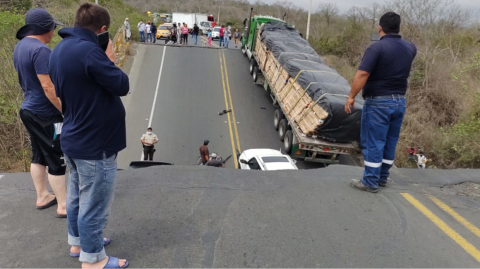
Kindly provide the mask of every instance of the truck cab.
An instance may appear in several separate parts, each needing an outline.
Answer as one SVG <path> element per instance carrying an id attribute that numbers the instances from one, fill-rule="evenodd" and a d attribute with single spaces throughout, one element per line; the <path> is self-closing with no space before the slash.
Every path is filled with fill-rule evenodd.
<path id="1" fill-rule="evenodd" d="M 273 21 L 286 22 L 282 20 L 274 17 L 268 16 L 255 15 L 250 17 L 250 19 L 244 19 L 244 33 L 242 36 L 242 43 L 241 48 L 243 53 L 247 55 L 250 60 L 253 54 L 253 51 L 255 47 L 255 42 L 257 33 L 261 25 L 266 22 Z"/>

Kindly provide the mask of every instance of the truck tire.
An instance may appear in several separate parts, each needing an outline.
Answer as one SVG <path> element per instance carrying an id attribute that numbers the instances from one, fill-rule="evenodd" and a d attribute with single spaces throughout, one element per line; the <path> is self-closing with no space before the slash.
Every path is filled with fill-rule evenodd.
<path id="1" fill-rule="evenodd" d="M 274 113 L 274 120 L 273 118 L 274 127 L 277 131 L 279 126 L 280 120 L 284 118 L 283 112 L 279 109 L 276 109 Z"/>
<path id="2" fill-rule="evenodd" d="M 286 119 L 284 118 L 285 119 L 281 119 L 279 123 L 278 132 L 280 141 L 284 141 L 285 134 L 288 129 L 288 123 Z"/>
<path id="3" fill-rule="evenodd" d="M 252 79 L 253 77 L 253 82 L 256 83 L 258 75 L 259 69 L 258 71 L 258 66 L 255 66 L 253 70 Z"/>
<path id="4" fill-rule="evenodd" d="M 256 59 L 251 58 L 253 59 L 250 59 L 250 70 L 249 68 L 250 74 L 253 74 L 254 68 L 255 66 L 256 68 L 257 64 L 255 60 Z"/>
<path id="5" fill-rule="evenodd" d="M 290 154 L 292 149 L 293 135 L 292 130 L 287 130 L 285 134 L 283 144 L 284 142 L 284 149 L 287 154 Z"/>

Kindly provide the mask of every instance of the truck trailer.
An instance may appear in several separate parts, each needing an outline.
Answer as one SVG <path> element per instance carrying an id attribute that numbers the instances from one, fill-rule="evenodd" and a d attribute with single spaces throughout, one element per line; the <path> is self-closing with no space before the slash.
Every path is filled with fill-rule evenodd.
<path id="1" fill-rule="evenodd" d="M 333 142 L 316 135 L 308 134 L 302 131 L 298 124 L 299 118 L 292 117 L 292 104 L 288 104 L 285 98 L 285 89 L 302 91 L 297 83 L 290 77 L 261 40 L 260 31 L 262 24 L 269 22 L 276 22 L 287 23 L 280 19 L 268 16 L 250 16 L 250 19 L 244 21 L 245 31 L 242 36 L 242 52 L 250 61 L 249 69 L 254 83 L 262 85 L 272 98 L 273 104 L 277 109 L 274 111 L 273 120 L 273 127 L 278 130 L 279 138 L 283 143 L 283 150 L 293 158 L 302 159 L 305 161 L 332 164 L 339 163 L 338 157 L 341 155 L 352 155 L 356 156 L 360 151 L 357 141 L 345 142 Z M 307 109 L 311 114 L 316 113 L 320 114 L 323 112 L 314 110 L 321 110 L 316 104 L 312 102 L 306 105 Z M 304 99 L 305 92 L 302 97 L 295 100 L 295 106 Z"/>

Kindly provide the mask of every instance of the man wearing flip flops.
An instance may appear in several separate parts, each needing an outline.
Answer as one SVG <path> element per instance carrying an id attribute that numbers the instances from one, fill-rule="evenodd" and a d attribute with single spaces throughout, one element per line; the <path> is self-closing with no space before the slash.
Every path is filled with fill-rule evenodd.
<path id="1" fill-rule="evenodd" d="M 45 209 L 57 204 L 57 218 L 66 218 L 65 200 L 66 195 L 65 178 L 66 166 L 60 144 L 61 127 L 63 120 L 61 112 L 61 103 L 55 94 L 55 90 L 48 73 L 48 65 L 51 52 L 46 44 L 50 43 L 57 25 L 62 25 L 43 9 L 32 9 L 27 14 L 25 20 L 26 24 L 18 30 L 16 36 L 19 41 L 13 53 L 14 65 L 18 74 L 19 82 L 24 92 L 25 97 L 19 115 L 30 136 L 32 155 L 30 170 L 37 195 L 36 207 L 40 210 Z M 51 194 L 47 188 L 47 166 L 48 168 L 48 180 L 55 195 Z"/>
<path id="2" fill-rule="evenodd" d="M 71 246 L 70 255 L 74 257 L 78 256 L 83 268 L 123 268 L 128 266 L 127 260 L 106 255 L 104 245 L 110 244 L 110 239 L 104 238 L 103 233 L 113 200 L 117 166 L 117 153 L 126 147 L 125 109 L 119 97 L 129 94 L 129 77 L 115 65 L 115 55 L 112 44 L 105 35 L 110 25 L 110 16 L 107 10 L 100 6 L 88 2 L 81 5 L 76 14 L 75 27 L 62 29 L 59 34 L 63 39 L 52 52 L 50 59 L 50 75 L 55 86 L 57 96 L 61 99 L 64 122 L 61 140 L 61 144 L 70 172 L 67 193 L 68 242 Z M 107 47 L 100 47 L 108 43 Z"/>

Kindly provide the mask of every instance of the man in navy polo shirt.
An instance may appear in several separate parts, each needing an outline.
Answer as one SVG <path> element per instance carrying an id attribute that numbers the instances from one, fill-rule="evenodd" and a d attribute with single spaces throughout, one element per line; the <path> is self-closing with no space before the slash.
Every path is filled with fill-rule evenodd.
<path id="1" fill-rule="evenodd" d="M 344 109 L 349 114 L 354 105 L 356 95 L 363 89 L 362 95 L 365 100 L 362 114 L 361 131 L 361 142 L 363 150 L 365 170 L 362 180 L 353 179 L 350 184 L 353 188 L 370 192 L 377 192 L 379 187 L 385 187 L 391 166 L 393 165 L 396 146 L 400 135 L 400 131 L 406 108 L 405 96 L 408 85 L 408 79 L 413 61 L 416 55 L 416 47 L 411 43 L 403 40 L 399 34 L 401 19 L 399 15 L 393 12 L 388 12 L 381 17 L 379 24 L 380 41 L 373 44 L 366 50 L 353 82 L 351 92 Z"/>

